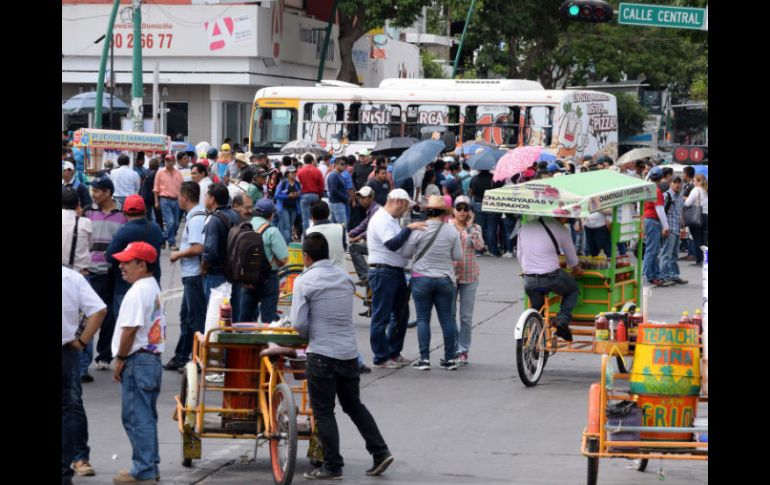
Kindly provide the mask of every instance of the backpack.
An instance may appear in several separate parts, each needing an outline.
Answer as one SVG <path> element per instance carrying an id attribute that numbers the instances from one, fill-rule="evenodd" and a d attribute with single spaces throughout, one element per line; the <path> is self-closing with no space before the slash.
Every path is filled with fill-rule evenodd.
<path id="1" fill-rule="evenodd" d="M 272 268 L 266 257 L 262 235 L 270 225 L 269 223 L 263 224 L 256 232 L 250 222 L 244 222 L 234 225 L 223 215 L 217 212 L 218 217 L 224 222 L 229 229 L 227 240 L 227 245 L 224 274 L 228 281 L 252 285 L 261 285 L 266 281 Z"/>

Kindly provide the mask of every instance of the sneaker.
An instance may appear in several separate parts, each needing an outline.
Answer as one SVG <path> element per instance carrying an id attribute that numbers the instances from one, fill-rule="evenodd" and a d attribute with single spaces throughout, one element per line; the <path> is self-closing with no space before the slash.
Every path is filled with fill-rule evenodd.
<path id="1" fill-rule="evenodd" d="M 323 467 L 316 468 L 309 472 L 304 473 L 304 478 L 310 480 L 318 479 L 327 480 L 342 480 L 342 471 L 333 472 L 322 466 Z"/>
<path id="2" fill-rule="evenodd" d="M 573 341 L 573 337 L 570 329 L 568 325 L 560 324 L 556 324 L 556 335 L 564 340 L 569 342 Z"/>
<path id="3" fill-rule="evenodd" d="M 364 374 L 368 374 L 372 372 L 372 371 L 373 370 L 364 364 L 362 364 L 359 369 L 360 373 Z"/>
<path id="4" fill-rule="evenodd" d="M 676 284 L 687 284 L 688 282 L 687 280 L 683 280 L 681 277 L 677 277 L 671 280 L 672 281 Z"/>
<path id="5" fill-rule="evenodd" d="M 207 375 L 205 379 L 207 382 L 214 383 L 223 383 L 224 381 L 224 374 L 222 373 L 213 373 L 208 375 Z"/>
<path id="6" fill-rule="evenodd" d="M 674 286 L 676 283 L 673 279 L 671 280 L 663 280 L 662 282 L 662 286 Z"/>
<path id="7" fill-rule="evenodd" d="M 513 258 L 513 254 L 510 252 L 506 252 L 506 253 L 502 255 L 502 257 L 507 258 Z"/>
<path id="8" fill-rule="evenodd" d="M 458 364 L 462 366 L 468 365 L 468 353 L 466 352 L 464 352 L 460 354 L 458 360 Z"/>
<path id="9" fill-rule="evenodd" d="M 113 485 L 130 484 L 156 484 L 156 478 L 140 479 L 135 477 L 130 474 L 128 470 L 121 470 L 119 474 L 113 477 Z"/>
<path id="10" fill-rule="evenodd" d="M 358 313 L 359 316 L 366 317 L 368 318 L 371 317 L 371 308 L 368 309 L 362 312 Z"/>
<path id="11" fill-rule="evenodd" d="M 394 458 L 389 452 L 385 457 L 379 460 L 375 459 L 374 462 L 373 467 L 365 471 L 367 476 L 377 476 L 383 473 L 394 460 Z"/>
<path id="12" fill-rule="evenodd" d="M 74 470 L 76 475 L 81 476 L 95 476 L 95 471 L 91 464 L 90 464 L 88 460 L 80 460 L 73 463 L 72 466 Z"/>
<path id="13" fill-rule="evenodd" d="M 458 365 L 456 361 L 454 359 L 448 360 L 441 359 L 440 364 L 440 368 L 444 369 L 445 370 L 456 370 L 458 369 Z"/>
<path id="14" fill-rule="evenodd" d="M 399 363 L 392 359 L 388 359 L 388 360 L 380 364 L 373 364 L 373 367 L 376 368 L 393 369 L 397 369 L 403 367 Z"/>
<path id="15" fill-rule="evenodd" d="M 87 373 L 85 374 L 83 374 L 80 379 L 81 381 L 81 383 L 89 383 L 94 381 L 94 377 Z"/>
<path id="16" fill-rule="evenodd" d="M 406 359 L 401 355 L 399 355 L 396 357 L 392 359 L 394 360 L 402 366 L 406 366 L 410 364 L 411 364 L 412 361 Z"/>
<path id="17" fill-rule="evenodd" d="M 411 365 L 412 368 L 417 370 L 421 370 L 425 371 L 430 370 L 430 362 L 427 360 L 420 359 L 420 360 L 413 362 Z"/>
<path id="18" fill-rule="evenodd" d="M 101 361 L 96 361 L 96 369 L 99 370 L 111 370 L 109 362 Z"/>
<path id="19" fill-rule="evenodd" d="M 187 364 L 177 360 L 173 358 L 167 363 L 162 367 L 166 370 L 177 370 L 183 368 Z"/>

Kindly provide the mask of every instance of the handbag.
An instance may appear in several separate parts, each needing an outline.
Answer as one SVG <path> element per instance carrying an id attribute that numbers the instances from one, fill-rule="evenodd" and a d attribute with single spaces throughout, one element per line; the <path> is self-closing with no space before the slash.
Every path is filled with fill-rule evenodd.
<path id="1" fill-rule="evenodd" d="M 689 227 L 700 228 L 702 224 L 702 208 L 700 204 L 700 193 L 699 191 L 698 199 L 697 203 L 685 208 L 684 209 L 683 217 L 685 225 Z"/>

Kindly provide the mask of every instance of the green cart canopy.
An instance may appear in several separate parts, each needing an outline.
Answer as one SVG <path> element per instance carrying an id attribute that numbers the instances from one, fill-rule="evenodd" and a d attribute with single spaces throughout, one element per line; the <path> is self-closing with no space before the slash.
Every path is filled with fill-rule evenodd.
<path id="1" fill-rule="evenodd" d="M 656 196 L 656 184 L 608 170 L 599 170 L 590 172 L 532 181 L 521 184 L 486 190 L 481 210 L 489 212 L 508 213 L 542 216 L 579 218 L 585 217 L 591 212 L 625 204 L 648 200 L 654 200 Z"/>

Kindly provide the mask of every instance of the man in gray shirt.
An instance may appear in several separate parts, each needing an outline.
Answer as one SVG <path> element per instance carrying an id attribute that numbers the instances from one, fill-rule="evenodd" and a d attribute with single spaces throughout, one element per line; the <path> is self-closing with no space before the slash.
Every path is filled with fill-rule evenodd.
<path id="1" fill-rule="evenodd" d="M 352 318 L 354 283 L 344 270 L 334 265 L 329 259 L 328 243 L 322 234 L 312 233 L 305 236 L 302 247 L 305 270 L 294 282 L 291 312 L 291 320 L 301 336 L 309 339 L 307 350 L 307 379 L 311 405 L 324 452 L 324 461 L 322 466 L 304 474 L 305 479 L 337 479 L 342 477 L 343 458 L 340 454 L 339 434 L 334 413 L 336 396 L 339 400 L 344 412 L 349 415 L 366 442 L 366 448 L 373 457 L 373 466 L 365 472 L 369 476 L 380 475 L 392 463 L 393 459 L 373 417 L 360 399 L 360 378 L 355 333 Z"/>

